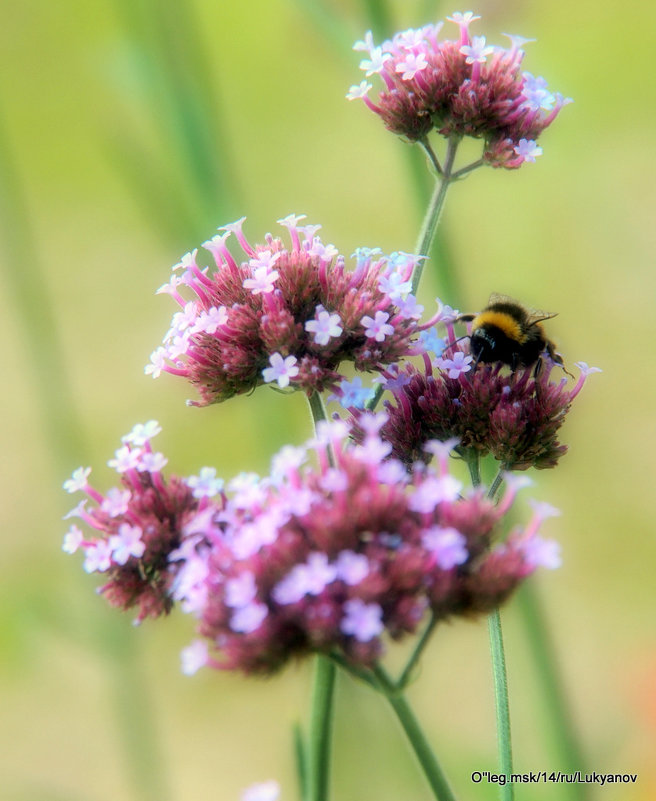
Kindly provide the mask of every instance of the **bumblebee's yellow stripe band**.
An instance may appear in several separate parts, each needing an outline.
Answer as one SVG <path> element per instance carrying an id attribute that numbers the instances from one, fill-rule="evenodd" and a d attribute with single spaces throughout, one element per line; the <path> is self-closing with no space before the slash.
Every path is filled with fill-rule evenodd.
<path id="1" fill-rule="evenodd" d="M 493 325 L 502 331 L 507 337 L 520 344 L 524 342 L 526 337 L 517 321 L 510 315 L 504 312 L 491 310 L 482 312 L 473 320 L 472 331 L 486 324 Z"/>

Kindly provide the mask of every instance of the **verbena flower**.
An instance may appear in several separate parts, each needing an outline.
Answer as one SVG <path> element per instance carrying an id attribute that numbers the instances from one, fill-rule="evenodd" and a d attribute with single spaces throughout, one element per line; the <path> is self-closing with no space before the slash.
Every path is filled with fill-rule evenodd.
<path id="1" fill-rule="evenodd" d="M 510 47 L 489 46 L 484 36 L 470 36 L 469 26 L 480 17 L 456 12 L 446 19 L 458 25 L 459 38 L 438 40 L 443 23 L 407 30 L 376 46 L 370 33 L 353 47 L 368 54 L 359 64 L 368 78 L 377 73 L 385 85 L 375 101 L 368 97 L 373 85 L 367 81 L 352 87 L 347 95 L 349 99 L 361 98 L 370 109 L 380 117 L 389 130 L 412 141 L 423 139 L 433 128 L 445 136 L 469 136 L 484 139 L 483 160 L 495 167 L 515 168 L 526 162 L 532 162 L 543 150 L 535 144 L 538 136 L 555 118 L 563 106 L 571 100 L 549 90 L 545 79 L 521 70 L 525 43 L 531 40 L 509 35 Z"/>
<path id="2" fill-rule="evenodd" d="M 490 453 L 508 470 L 524 470 L 530 467 L 551 468 L 568 449 L 558 441 L 559 431 L 574 399 L 580 391 L 588 374 L 599 370 L 578 362 L 580 377 L 573 387 L 564 376 L 554 380 L 553 363 L 544 357 L 536 377 L 534 365 L 511 371 L 500 363 L 478 364 L 473 371 L 468 341 L 455 342 L 452 337 L 446 354 L 432 361 L 425 355 L 423 371 L 409 364 L 401 372 L 404 378 L 390 387 L 394 399 L 385 403 L 389 418 L 382 430 L 382 437 L 391 445 L 392 455 L 410 465 L 417 459 L 425 458 L 425 442 L 458 438 L 460 451 L 472 449 L 482 456 Z"/>
<path id="3" fill-rule="evenodd" d="M 110 464 L 121 475 L 121 485 L 111 489 L 104 495 L 87 482 L 91 468 L 79 468 L 63 486 L 69 492 L 83 491 L 89 497 L 69 512 L 66 518 L 80 518 L 94 534 L 85 534 L 76 524 L 72 525 L 64 539 L 63 549 L 70 554 L 81 549 L 85 556 L 84 567 L 87 572 L 101 573 L 107 581 L 99 590 L 110 604 L 124 610 L 137 608 L 137 621 L 167 613 L 172 605 L 170 590 L 174 575 L 169 556 L 179 547 L 184 537 L 192 535 L 201 518 L 209 489 L 201 496 L 193 487 L 176 477 L 165 479 L 160 472 L 166 461 L 162 455 L 152 451 L 149 440 L 160 430 L 154 420 L 144 426 L 136 426 L 123 440 L 123 444 Z"/>
<path id="4" fill-rule="evenodd" d="M 349 271 L 334 245 L 324 245 L 316 234 L 318 226 L 299 227 L 300 217 L 291 216 L 279 222 L 288 228 L 291 244 L 287 247 L 282 240 L 267 233 L 264 244 L 250 245 L 242 231 L 243 219 L 225 227 L 224 232 L 202 244 L 212 255 L 217 268 L 212 271 L 197 264 L 197 250 L 183 256 L 171 281 L 157 291 L 170 294 L 183 309 L 175 314 L 163 345 L 153 353 L 146 372 L 156 377 L 163 371 L 188 378 L 201 395 L 194 405 L 205 405 L 221 401 L 265 383 L 281 388 L 301 389 L 309 393 L 337 387 L 343 377 L 338 371 L 341 363 L 350 360 L 359 371 L 375 370 L 413 352 L 413 336 L 420 332 L 415 298 L 409 294 L 411 273 L 419 257 L 399 252 L 386 257 L 378 249 L 359 248 L 354 269 Z M 240 258 L 234 257 L 226 244 L 233 235 L 243 252 Z M 182 295 L 192 293 L 192 301 Z"/>
<path id="5" fill-rule="evenodd" d="M 337 651 L 356 664 L 369 665 L 383 653 L 385 636 L 397 639 L 415 630 L 429 607 L 438 618 L 489 611 L 509 596 L 518 583 L 539 565 L 556 566 L 556 546 L 546 546 L 536 533 L 545 512 L 536 512 L 526 529 L 513 532 L 505 542 L 494 545 L 494 536 L 513 499 L 517 487 L 512 485 L 498 506 L 486 498 L 482 489 L 467 491 L 448 471 L 448 444 L 428 444 L 439 455 L 435 466 L 416 465 L 409 474 L 399 461 L 389 458 L 390 446 L 378 436 L 387 416 L 367 414 L 359 420 L 365 435 L 358 446 L 349 439 L 349 429 L 342 421 L 320 425 L 317 437 L 303 448 L 285 448 L 274 460 L 271 476 L 263 479 L 244 473 L 228 485 L 225 504 L 170 559 L 177 572 L 171 594 L 198 619 L 198 632 L 209 642 L 209 649 L 199 640 L 183 653 L 187 673 L 205 664 L 252 673 L 273 673 L 293 657 L 316 651 Z M 317 466 L 305 464 L 312 455 Z"/>
<path id="6" fill-rule="evenodd" d="M 138 609 L 137 621 L 167 613 L 175 602 L 198 619 L 198 632 L 202 637 L 183 651 L 183 672 L 192 673 L 204 665 L 253 673 L 273 673 L 291 658 L 315 651 L 338 651 L 355 663 L 369 665 L 383 653 L 385 636 L 397 639 L 415 630 L 429 607 L 438 618 L 488 611 L 503 601 L 536 566 L 557 567 L 558 546 L 537 536 L 540 522 L 555 511 L 539 505 L 525 529 L 512 532 L 505 542 L 495 544 L 494 536 L 520 485 L 512 482 L 498 506 L 486 498 L 482 488 L 469 491 L 448 471 L 448 453 L 455 443 L 428 442 L 426 446 L 437 458 L 434 467 L 418 462 L 409 473 L 397 459 L 389 458 L 391 446 L 378 435 L 388 416 L 365 414 L 358 420 L 363 442 L 355 444 L 344 421 L 320 424 L 317 437 L 300 449 L 288 446 L 273 458 L 271 475 L 240 474 L 225 487 L 212 468 L 203 468 L 197 477 L 164 479 L 159 470 L 165 460 L 150 448 L 150 438 L 159 430 L 154 422 L 134 428 L 110 463 L 122 474 L 122 486 L 103 495 L 88 483 L 90 469 L 79 468 L 65 484 L 67 491 L 85 491 L 94 506 L 83 500 L 67 517 L 80 517 L 95 533 L 88 537 L 74 524 L 64 538 L 65 552 L 84 551 L 84 569 L 107 577 L 100 591 L 113 606 Z"/>

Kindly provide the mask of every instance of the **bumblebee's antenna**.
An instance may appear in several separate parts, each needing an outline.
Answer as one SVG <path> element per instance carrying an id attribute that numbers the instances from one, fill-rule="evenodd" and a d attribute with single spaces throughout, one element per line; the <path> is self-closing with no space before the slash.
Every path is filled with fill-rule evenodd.
<path id="1" fill-rule="evenodd" d="M 471 338 L 471 334 L 466 334 L 445 345 L 445 346 L 442 352 L 444 352 L 455 345 L 461 341 L 465 339 Z"/>

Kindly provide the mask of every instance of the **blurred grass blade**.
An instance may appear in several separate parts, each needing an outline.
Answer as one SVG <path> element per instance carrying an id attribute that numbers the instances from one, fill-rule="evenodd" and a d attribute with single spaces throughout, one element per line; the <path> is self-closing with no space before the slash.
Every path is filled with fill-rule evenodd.
<path id="1" fill-rule="evenodd" d="M 435 0 L 423 0 L 425 1 L 421 4 L 419 18 L 422 22 L 420 24 L 425 24 L 433 22 L 439 19 L 444 14 L 440 10 L 440 3 L 436 3 Z M 446 10 L 449 13 L 450 8 Z"/>
<path id="2" fill-rule="evenodd" d="M 305 739 L 301 725 L 297 722 L 293 728 L 293 739 L 295 762 L 299 792 L 299 798 L 303 801 L 307 801 L 309 792 L 308 785 L 307 754 L 307 748 Z"/>
<path id="3" fill-rule="evenodd" d="M 140 634 L 130 627 L 124 615 L 114 614 L 109 618 L 102 641 L 105 657 L 105 663 L 110 668 L 112 707 L 118 726 L 123 757 L 134 793 L 134 798 L 143 801 L 170 801 L 172 794 L 168 787 L 166 761 L 161 753 L 160 740 L 156 728 L 156 717 L 152 710 L 150 687 L 143 674 L 136 637 Z"/>
<path id="4" fill-rule="evenodd" d="M 0 223 L 4 254 L 2 261 L 5 281 L 21 332 L 35 387 L 35 396 L 41 418 L 49 444 L 48 452 L 53 459 L 53 468 L 60 477 L 82 458 L 84 451 L 83 440 L 56 323 L 56 319 L 49 295 L 24 192 L 3 120 L 0 117 Z"/>
<path id="5" fill-rule="evenodd" d="M 72 465 L 79 464 L 85 449 L 56 326 L 56 318 L 48 295 L 23 188 L 3 124 L 0 118 L 0 183 L 2 187 L 0 217 L 5 254 L 3 261 L 6 282 L 12 294 L 12 300 L 27 348 L 36 387 L 36 396 L 41 406 L 40 412 L 53 457 L 53 468 L 59 482 Z M 147 708 L 147 694 L 140 676 L 136 674 L 132 666 L 123 664 L 127 651 L 133 663 L 134 634 L 121 618 L 120 623 L 112 624 L 112 647 L 108 650 L 106 664 L 117 675 L 115 712 L 118 716 L 120 733 L 130 760 L 135 797 L 148 801 L 161 801 L 166 798 L 161 779 L 161 760 L 157 760 L 154 733 L 142 719 L 152 720 L 152 715 Z M 111 634 L 109 626 L 103 633 L 105 643 Z"/>
<path id="6" fill-rule="evenodd" d="M 353 43 L 353 34 L 349 26 L 340 16 L 331 5 L 323 0 L 295 0 L 298 5 L 312 22 L 317 30 L 328 40 L 337 53 L 342 54 L 350 53 Z"/>
<path id="7" fill-rule="evenodd" d="M 152 0 L 114 0 L 132 44 L 138 47 L 141 76 L 144 83 L 144 96 L 152 121 L 169 145 L 165 151 L 174 153 L 174 165 L 189 188 L 198 208 L 191 207 L 180 215 L 183 220 L 194 214 L 201 216 L 194 227 L 208 233 L 217 225 L 229 219 L 237 199 L 237 188 L 221 113 L 218 108 L 218 98 L 211 70 L 205 58 L 203 45 L 198 33 L 192 5 L 181 1 L 163 4 Z M 159 231 L 169 234 L 169 229 L 162 223 Z M 177 200 L 182 203 L 184 196 L 179 194 Z M 192 237 L 197 232 L 189 230 L 188 236 Z"/>
<path id="8" fill-rule="evenodd" d="M 135 143 L 122 136 L 112 140 L 108 145 L 109 159 L 115 166 L 116 171 L 122 174 L 125 182 L 131 189 L 133 195 L 141 205 L 150 222 L 152 229 L 159 233 L 166 231 L 170 239 L 176 244 L 189 241 L 196 242 L 203 240 L 210 235 L 211 228 L 204 226 L 190 207 L 190 204 L 182 200 L 183 194 L 176 184 L 176 177 L 166 169 Z"/>
<path id="9" fill-rule="evenodd" d="M 313 23 L 315 27 L 331 44 L 337 53 L 345 55 L 350 53 L 355 39 L 361 37 L 365 29 L 371 29 L 375 40 L 380 40 L 390 35 L 392 31 L 388 3 L 384 0 L 361 0 L 365 22 L 362 32 L 357 29 L 357 21 L 352 25 L 329 3 L 324 0 L 296 0 L 297 3 Z"/>
<path id="10" fill-rule="evenodd" d="M 389 7 L 386 0 L 361 0 L 361 4 L 368 24 L 374 36 L 374 41 L 381 41 L 391 36 L 394 31 Z"/>

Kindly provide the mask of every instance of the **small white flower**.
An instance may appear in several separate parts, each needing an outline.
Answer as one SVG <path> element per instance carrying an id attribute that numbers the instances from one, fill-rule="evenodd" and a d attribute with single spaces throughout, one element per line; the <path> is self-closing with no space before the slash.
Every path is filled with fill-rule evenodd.
<path id="1" fill-rule="evenodd" d="M 346 96 L 346 98 L 350 100 L 359 99 L 366 97 L 368 93 L 372 88 L 372 84 L 365 80 L 360 83 L 360 84 L 351 86 Z"/>
<path id="2" fill-rule="evenodd" d="M 192 490 L 194 498 L 213 497 L 223 489 L 224 481 L 216 476 L 216 469 L 212 467 L 202 467 L 198 476 L 191 476 L 185 481 Z"/>
<path id="3" fill-rule="evenodd" d="M 298 375 L 300 369 L 296 366 L 297 358 L 291 355 L 283 359 L 281 353 L 275 353 L 270 356 L 269 360 L 271 367 L 263 369 L 262 373 L 265 383 L 269 383 L 276 381 L 280 388 L 285 388 L 290 385 L 290 380 Z"/>
<path id="4" fill-rule="evenodd" d="M 522 158 L 524 162 L 534 163 L 537 157 L 543 154 L 543 149 L 539 146 L 538 146 L 534 140 L 528 140 L 523 138 L 519 141 L 518 145 L 514 147 L 514 151 L 518 156 Z"/>
<path id="5" fill-rule="evenodd" d="M 206 665 L 208 661 L 208 646 L 207 642 L 200 640 L 196 640 L 181 651 L 181 658 L 182 672 L 186 675 L 193 675 L 202 667 Z"/>
<path id="6" fill-rule="evenodd" d="M 387 322 L 389 319 L 389 314 L 382 311 L 377 311 L 374 319 L 369 316 L 365 316 L 361 319 L 361 323 L 365 329 L 365 334 L 368 338 L 372 338 L 379 342 L 383 342 L 387 336 L 394 334 L 394 329 L 392 325 Z"/>
<path id="7" fill-rule="evenodd" d="M 64 482 L 63 487 L 67 492 L 72 493 L 79 491 L 83 491 L 87 485 L 87 479 L 91 472 L 91 467 L 79 467 L 73 472 L 72 477 Z"/>
<path id="8" fill-rule="evenodd" d="M 340 628 L 343 633 L 352 636 L 359 642 L 367 642 L 382 633 L 384 626 L 382 619 L 383 608 L 377 603 L 367 604 L 359 598 L 348 600 L 344 605 L 345 615 L 340 624 Z"/>
<path id="9" fill-rule="evenodd" d="M 485 63 L 488 55 L 494 52 L 494 46 L 486 46 L 486 40 L 484 36 L 476 37 L 472 38 L 472 45 L 463 45 L 459 48 L 459 52 L 466 56 L 466 64 Z"/>
<path id="10" fill-rule="evenodd" d="M 323 307 L 317 307 L 316 318 L 305 323 L 305 330 L 314 334 L 314 343 L 323 346 L 327 345 L 331 338 L 339 337 L 342 333 L 343 329 L 340 324 L 341 320 L 339 314 L 326 311 Z"/>

